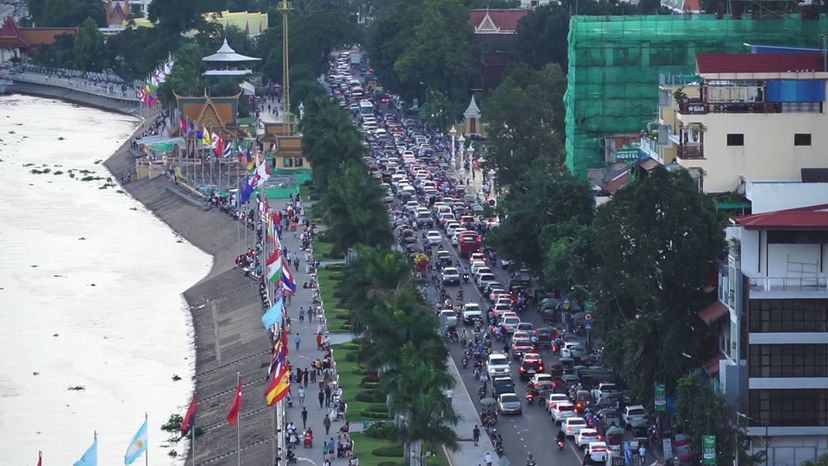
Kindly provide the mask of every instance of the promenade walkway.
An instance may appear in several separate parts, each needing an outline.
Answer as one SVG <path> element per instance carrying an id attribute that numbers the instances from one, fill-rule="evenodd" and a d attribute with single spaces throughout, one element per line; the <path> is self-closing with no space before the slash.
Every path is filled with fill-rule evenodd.
<path id="1" fill-rule="evenodd" d="M 113 83 L 96 82 L 81 78 L 67 78 L 38 73 L 26 72 L 20 73 L 9 73 L 8 78 L 14 81 L 51 86 L 67 89 L 74 91 L 136 104 L 140 103 L 135 90 L 130 86 L 122 87 L 121 85 Z"/>

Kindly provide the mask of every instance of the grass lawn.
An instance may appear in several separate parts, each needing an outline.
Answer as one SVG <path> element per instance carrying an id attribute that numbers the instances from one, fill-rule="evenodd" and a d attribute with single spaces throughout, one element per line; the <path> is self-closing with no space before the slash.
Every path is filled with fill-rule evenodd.
<path id="1" fill-rule="evenodd" d="M 301 186 L 300 184 L 299 192 L 304 205 L 305 204 L 312 199 L 311 198 L 312 188 L 306 184 L 302 184 Z"/>
<path id="2" fill-rule="evenodd" d="M 339 298 L 335 296 L 335 292 L 342 273 L 341 271 L 328 269 L 327 267 L 322 267 L 318 272 L 318 279 L 320 287 L 320 292 L 325 308 L 328 328 L 332 333 L 348 332 L 349 330 L 345 325 L 349 315 L 348 311 L 341 308 L 341 303 Z"/>
<path id="3" fill-rule="evenodd" d="M 314 253 L 317 258 L 334 258 L 332 255 L 333 244 L 322 240 L 318 237 L 316 237 L 313 242 Z"/>
<path id="4" fill-rule="evenodd" d="M 382 457 L 373 455 L 372 452 L 379 448 L 396 446 L 395 442 L 389 440 L 372 438 L 360 432 L 350 434 L 355 443 L 355 453 L 359 460 L 360 466 L 374 466 L 395 464 L 399 465 L 403 464 L 402 458 Z"/>

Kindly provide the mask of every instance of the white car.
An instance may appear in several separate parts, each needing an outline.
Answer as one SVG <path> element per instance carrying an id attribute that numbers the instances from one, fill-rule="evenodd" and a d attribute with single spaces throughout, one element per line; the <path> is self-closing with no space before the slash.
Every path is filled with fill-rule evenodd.
<path id="1" fill-rule="evenodd" d="M 583 448 L 587 447 L 590 442 L 600 441 L 601 437 L 596 429 L 590 428 L 582 428 L 575 436 L 575 443 L 579 448 Z"/>
<path id="2" fill-rule="evenodd" d="M 622 419 L 626 428 L 630 428 L 633 421 L 639 420 L 646 419 L 647 415 L 645 408 L 641 405 L 633 405 L 629 406 L 626 406 L 622 414 Z"/>
<path id="3" fill-rule="evenodd" d="M 456 230 L 456 229 L 460 228 L 460 224 L 456 222 L 451 222 L 446 225 L 446 234 L 449 236 L 453 236 Z"/>
<path id="4" fill-rule="evenodd" d="M 566 342 L 561 350 L 561 358 L 583 358 L 585 354 L 585 351 L 582 345 L 578 342 Z"/>
<path id="5" fill-rule="evenodd" d="M 464 304 L 462 316 L 465 323 L 471 324 L 475 318 L 482 318 L 482 311 L 478 303 L 472 302 L 468 302 Z"/>
<path id="6" fill-rule="evenodd" d="M 589 463 L 606 464 L 609 454 L 609 448 L 605 442 L 590 442 L 587 447 L 583 463 L 585 464 Z"/>
<path id="7" fill-rule="evenodd" d="M 553 393 L 548 395 L 547 400 L 547 404 L 546 409 L 551 415 L 552 410 L 560 403 L 571 403 L 567 395 L 560 393 Z M 574 405 L 573 408 L 574 411 Z"/>
<path id="8" fill-rule="evenodd" d="M 557 403 L 555 407 L 550 410 L 551 414 L 555 423 L 560 423 L 569 418 L 575 416 L 575 408 L 572 403 L 567 401 L 568 402 L 561 402 Z"/>
<path id="9" fill-rule="evenodd" d="M 435 230 L 429 230 L 426 234 L 426 242 L 430 245 L 435 246 L 441 244 L 442 240 L 442 237 L 439 231 Z"/>
<path id="10" fill-rule="evenodd" d="M 508 334 L 510 334 L 514 332 L 518 325 L 521 321 L 519 317 L 508 316 L 503 318 L 501 323 L 503 331 Z"/>
<path id="11" fill-rule="evenodd" d="M 578 434 L 581 429 L 587 426 L 585 419 L 581 417 L 576 417 L 572 416 L 574 417 L 569 417 L 563 420 L 561 428 L 565 433 L 567 437 L 573 437 Z"/>
<path id="12" fill-rule="evenodd" d="M 508 376 L 510 371 L 509 366 L 509 360 L 503 353 L 491 353 L 487 360 L 487 371 L 490 378 L 494 378 L 495 376 L 504 375 Z"/>
<path id="13" fill-rule="evenodd" d="M 446 267 L 442 269 L 441 278 L 443 285 L 449 284 L 460 284 L 460 275 L 458 270 L 454 267 Z"/>

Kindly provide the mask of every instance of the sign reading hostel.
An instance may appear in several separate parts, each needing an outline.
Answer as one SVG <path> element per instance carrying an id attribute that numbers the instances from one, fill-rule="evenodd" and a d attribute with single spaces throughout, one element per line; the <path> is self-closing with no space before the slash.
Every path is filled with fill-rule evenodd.
<path id="1" fill-rule="evenodd" d="M 654 392 L 655 408 L 655 412 L 666 412 L 666 389 L 664 384 L 655 384 Z"/>
<path id="2" fill-rule="evenodd" d="M 615 151 L 615 157 L 617 161 L 634 161 L 640 159 L 640 152 L 638 148 L 622 148 Z"/>
<path id="3" fill-rule="evenodd" d="M 703 464 L 708 465 L 716 465 L 716 455 L 715 436 L 711 435 L 704 435 L 703 438 Z"/>

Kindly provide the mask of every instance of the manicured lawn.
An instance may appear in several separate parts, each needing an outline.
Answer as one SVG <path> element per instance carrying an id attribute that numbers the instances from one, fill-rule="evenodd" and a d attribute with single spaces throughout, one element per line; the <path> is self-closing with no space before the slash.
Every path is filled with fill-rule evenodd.
<path id="1" fill-rule="evenodd" d="M 314 253 L 316 257 L 322 259 L 329 258 L 333 258 L 331 253 L 333 248 L 333 244 L 329 242 L 323 241 L 318 237 L 313 240 Z"/>
<path id="2" fill-rule="evenodd" d="M 402 458 L 382 457 L 373 455 L 372 452 L 379 448 L 386 448 L 396 446 L 395 442 L 389 440 L 372 438 L 360 432 L 350 434 L 355 443 L 355 453 L 359 460 L 360 466 L 379 466 L 380 464 L 387 465 L 395 464 L 399 465 L 403 464 Z"/>
<path id="3" fill-rule="evenodd" d="M 349 316 L 349 312 L 341 308 L 341 303 L 339 298 L 335 296 L 339 278 L 341 277 L 341 272 L 337 270 L 332 270 L 326 267 L 321 267 L 317 275 L 320 287 L 320 292 L 325 308 L 328 329 L 333 333 L 349 332 L 346 324 Z"/>

